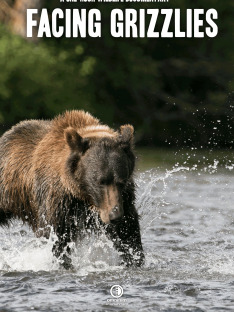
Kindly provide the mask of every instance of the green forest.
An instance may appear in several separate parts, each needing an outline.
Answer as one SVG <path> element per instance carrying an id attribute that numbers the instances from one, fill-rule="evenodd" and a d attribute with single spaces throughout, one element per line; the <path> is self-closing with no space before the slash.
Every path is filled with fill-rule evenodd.
<path id="1" fill-rule="evenodd" d="M 25 119 L 53 118 L 57 114 L 70 109 L 85 109 L 110 126 L 116 128 L 121 124 L 130 123 L 134 125 L 138 144 L 144 146 L 186 146 L 226 148 L 233 148 L 234 135 L 234 94 L 234 4 L 233 0 L 220 1 L 216 0 L 177 0 L 166 3 L 107 3 L 72 3 L 61 3 L 57 0 L 45 1 L 1 0 L 0 9 L 0 129 L 1 133 L 19 121 Z M 111 10 L 118 7 L 125 8 L 181 8 L 182 27 L 185 27 L 185 11 L 189 8 L 217 9 L 218 14 L 218 35 L 213 38 L 113 38 L 109 30 L 110 22 L 109 18 Z M 30 40 L 19 33 L 22 26 L 20 18 L 16 19 L 21 9 L 30 7 L 30 2 L 32 9 L 36 4 L 39 9 L 43 7 L 51 11 L 55 8 L 98 8 L 102 14 L 102 38 L 35 38 Z"/>

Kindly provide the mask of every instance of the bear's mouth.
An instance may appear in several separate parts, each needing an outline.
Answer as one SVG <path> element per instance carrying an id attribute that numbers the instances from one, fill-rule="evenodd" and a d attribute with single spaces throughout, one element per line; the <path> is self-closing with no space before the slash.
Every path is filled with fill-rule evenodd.
<path id="1" fill-rule="evenodd" d="M 97 213 L 99 217 L 104 224 L 109 224 L 110 222 L 110 220 L 102 214 L 101 213 L 100 207 L 99 209 L 96 205 L 89 205 L 88 207 L 92 212 Z"/>
<path id="2" fill-rule="evenodd" d="M 98 214 L 98 215 L 103 223 L 107 225 L 110 224 L 116 224 L 121 221 L 121 220 L 123 216 L 123 212 L 121 207 L 114 207 L 114 209 L 101 209 L 94 205 L 90 205 L 89 208 L 92 211 Z M 115 215 L 112 215 L 112 211 L 113 213 Z"/>

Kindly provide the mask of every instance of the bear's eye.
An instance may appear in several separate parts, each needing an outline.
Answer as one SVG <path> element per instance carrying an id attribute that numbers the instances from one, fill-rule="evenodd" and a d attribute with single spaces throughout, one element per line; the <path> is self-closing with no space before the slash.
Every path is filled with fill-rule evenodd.
<path id="1" fill-rule="evenodd" d="M 106 179 L 101 179 L 99 182 L 100 185 L 106 185 L 105 180 Z"/>

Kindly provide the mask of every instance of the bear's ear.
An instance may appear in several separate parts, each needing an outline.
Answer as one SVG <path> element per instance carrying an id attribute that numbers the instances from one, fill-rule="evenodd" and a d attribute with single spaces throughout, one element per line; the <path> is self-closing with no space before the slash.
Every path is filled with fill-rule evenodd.
<path id="1" fill-rule="evenodd" d="M 74 128 L 70 127 L 69 127 L 64 130 L 64 136 L 66 141 L 68 145 L 72 151 L 76 151 L 82 153 L 84 153 L 88 148 L 88 141 L 80 136 Z"/>
<path id="2" fill-rule="evenodd" d="M 124 125 L 120 127 L 120 142 L 125 145 L 133 145 L 134 133 L 134 129 L 132 125 Z"/>

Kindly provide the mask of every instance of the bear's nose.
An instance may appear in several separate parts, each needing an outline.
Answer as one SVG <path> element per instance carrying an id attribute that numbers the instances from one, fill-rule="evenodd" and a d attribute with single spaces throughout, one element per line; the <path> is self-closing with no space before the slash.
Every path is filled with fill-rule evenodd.
<path id="1" fill-rule="evenodd" d="M 119 206 L 115 206 L 109 214 L 109 217 L 110 221 L 113 221 L 118 219 L 122 217 L 122 212 Z"/>

